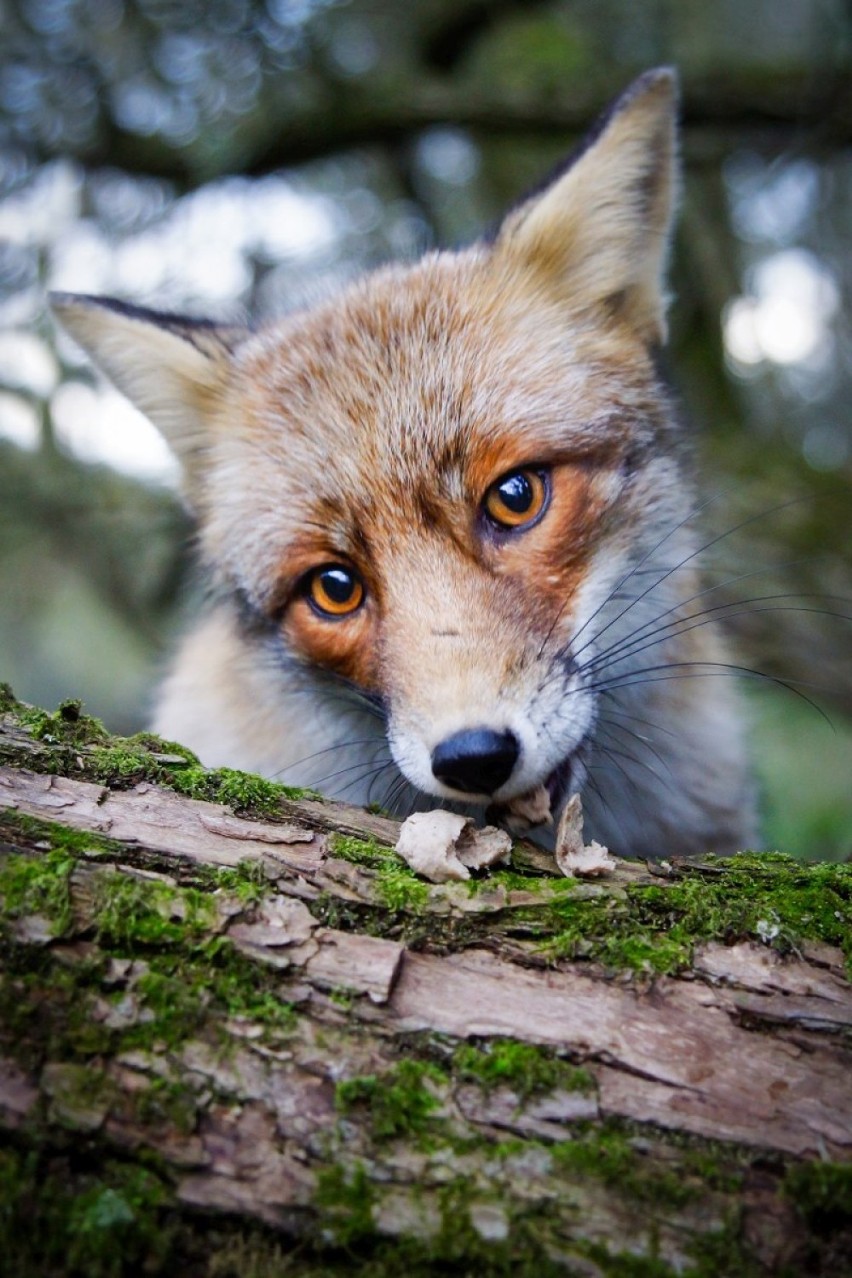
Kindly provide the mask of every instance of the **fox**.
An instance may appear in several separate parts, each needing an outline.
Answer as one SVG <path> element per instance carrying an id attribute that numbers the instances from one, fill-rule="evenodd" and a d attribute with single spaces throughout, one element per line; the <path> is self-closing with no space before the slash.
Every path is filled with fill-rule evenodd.
<path id="1" fill-rule="evenodd" d="M 743 708 L 728 667 L 727 643 L 712 614 L 701 611 L 700 545 L 687 432 L 660 367 L 667 330 L 667 261 L 679 184 L 676 72 L 664 66 L 644 73 L 608 108 L 571 158 L 509 209 L 494 230 L 467 246 L 431 251 L 415 262 L 385 264 L 317 304 L 251 328 L 157 312 L 106 297 L 56 294 L 51 303 L 61 323 L 116 385 L 159 429 L 180 461 L 182 494 L 197 523 L 199 557 L 211 589 L 201 617 L 184 637 L 158 695 L 152 729 L 193 749 L 207 766 L 232 766 L 398 815 L 441 805 L 478 816 L 507 814 L 543 790 L 553 815 L 581 793 L 586 834 L 621 855 L 657 858 L 753 847 L 758 826 Z"/>

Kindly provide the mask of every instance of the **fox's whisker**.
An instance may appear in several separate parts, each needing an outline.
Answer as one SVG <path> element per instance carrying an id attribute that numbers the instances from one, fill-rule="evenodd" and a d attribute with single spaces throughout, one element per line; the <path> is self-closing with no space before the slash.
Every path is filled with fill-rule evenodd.
<path id="1" fill-rule="evenodd" d="M 675 679 L 693 679 L 719 677 L 737 677 L 750 678 L 775 684 L 803 700 L 836 732 L 834 724 L 820 706 L 801 691 L 801 687 L 808 687 L 816 691 L 831 692 L 831 688 L 805 681 L 785 679 L 761 671 L 731 663 L 708 661 L 672 662 L 657 666 L 630 671 L 622 678 L 617 676 L 611 681 L 590 687 L 592 691 L 612 692 L 618 689 L 639 686 L 646 683 L 663 682 Z M 656 672 L 691 667 L 687 673 L 681 672 L 675 674 L 656 674 Z M 654 678 L 643 677 L 654 673 Z"/>
<path id="2" fill-rule="evenodd" d="M 661 724 L 656 720 L 651 720 L 646 717 L 631 713 L 610 698 L 606 691 L 600 691 L 598 695 L 607 701 L 604 717 L 605 724 L 622 720 L 638 723 L 649 729 L 655 734 L 663 735 L 675 740 L 679 734 Z"/>
<path id="3" fill-rule="evenodd" d="M 335 788 L 334 797 L 341 798 L 350 790 L 355 786 L 362 785 L 366 782 L 367 778 L 371 778 L 371 782 L 376 780 L 390 765 L 386 762 L 369 766 L 359 775 L 351 779 L 343 785 Z"/>
<path id="4" fill-rule="evenodd" d="M 351 773 L 357 773 L 351 783 L 353 784 L 364 777 L 368 776 L 376 768 L 382 769 L 388 765 L 390 761 L 386 758 L 382 759 L 360 760 L 356 763 L 346 766 L 317 778 L 313 785 L 319 788 L 330 784 Z"/>
<path id="5" fill-rule="evenodd" d="M 607 730 L 619 732 L 636 741 L 642 749 L 651 753 L 660 763 L 669 775 L 672 776 L 672 769 L 664 757 L 654 746 L 650 738 L 610 719 L 606 726 Z M 636 759 L 634 761 L 641 765 L 642 760 Z"/>
<path id="6" fill-rule="evenodd" d="M 610 758 L 624 760 L 647 772 L 663 785 L 669 784 L 672 769 L 666 767 L 669 777 L 662 776 L 647 760 L 638 757 L 631 752 L 614 746 L 610 744 L 603 744 L 600 748 L 604 750 Z M 630 776 L 624 768 L 625 779 Z"/>
<path id="7" fill-rule="evenodd" d="M 707 587 L 678 602 L 640 626 L 639 631 L 643 630 L 698 599 L 739 582 L 804 563 L 809 562 L 809 556 L 774 565 L 769 565 L 744 573 L 739 573 Z M 626 640 L 620 638 L 611 646 L 596 654 L 596 658 L 604 656 Z M 790 597 L 805 598 L 807 595 L 796 592 L 794 597 L 791 593 Z M 832 597 L 822 594 L 813 597 L 828 598 Z M 639 632 L 635 631 L 625 639 L 628 639 Z"/>
<path id="8" fill-rule="evenodd" d="M 374 744 L 379 748 L 387 749 L 386 740 L 374 737 L 363 737 L 359 738 L 345 738 L 311 754 L 301 756 L 284 767 L 270 774 L 271 779 L 279 779 L 289 770 L 301 767 L 308 763 L 318 759 L 327 754 L 343 752 L 356 746 Z"/>
<path id="9" fill-rule="evenodd" d="M 669 640 L 715 622 L 720 612 L 726 621 L 742 616 L 786 612 L 808 613 L 831 617 L 836 620 L 852 621 L 852 615 L 840 613 L 830 609 L 813 608 L 796 604 L 755 607 L 750 605 L 766 600 L 794 598 L 802 596 L 782 595 L 756 597 L 752 600 L 734 601 L 716 606 L 674 621 L 646 635 L 638 635 L 634 643 L 627 639 L 622 645 L 600 655 L 583 667 L 584 673 L 596 673 L 610 665 L 615 665 Z M 737 602 L 744 602 L 749 606 L 737 608 Z"/>
<path id="10" fill-rule="evenodd" d="M 633 608 L 672 576 L 702 555 L 708 550 L 728 537 L 757 522 L 803 501 L 805 498 L 793 498 L 750 516 L 713 537 L 689 553 L 674 567 L 664 572 L 632 601 L 628 606 L 620 611 L 598 631 L 579 649 L 575 649 L 576 640 L 589 623 L 584 624 L 570 642 L 570 648 L 575 662 L 589 646 L 594 643 Z M 689 521 L 690 515 L 673 529 L 669 535 L 673 535 Z M 617 588 L 626 583 L 622 581 Z"/>
<path id="11" fill-rule="evenodd" d="M 392 759 L 388 759 L 386 763 L 377 771 L 371 780 L 367 792 L 367 804 L 374 803 L 374 792 L 381 779 L 389 773 L 393 774 L 398 771 Z M 387 802 L 381 802 L 380 806 L 385 807 Z"/>
<path id="12" fill-rule="evenodd" d="M 570 646 L 574 646 L 585 631 L 609 603 L 613 592 L 621 590 L 654 555 L 669 540 L 693 521 L 703 511 L 715 501 L 725 496 L 733 489 L 732 485 L 727 488 L 718 490 L 697 505 L 691 505 L 686 515 L 673 526 L 667 529 L 663 536 L 650 547 L 616 584 L 606 597 L 572 636 Z M 662 576 L 658 577 L 649 589 L 652 589 L 663 580 L 677 572 L 692 556 L 686 556 L 670 569 L 660 569 Z M 588 645 L 574 652 L 575 659 Z M 602 631 L 592 637 L 590 642 L 594 642 Z M 620 614 L 609 624 L 613 624 L 620 618 Z M 645 572 L 651 573 L 655 570 L 649 567 Z"/>

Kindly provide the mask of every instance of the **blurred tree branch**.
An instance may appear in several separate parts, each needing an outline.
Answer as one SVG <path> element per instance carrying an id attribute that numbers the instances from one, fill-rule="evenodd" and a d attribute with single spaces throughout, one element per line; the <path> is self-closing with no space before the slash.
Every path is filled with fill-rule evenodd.
<path id="1" fill-rule="evenodd" d="M 257 176 L 357 147 L 394 144 L 421 130 L 450 123 L 484 137 L 523 135 L 578 137 L 591 119 L 625 86 L 623 72 L 603 83 L 580 76 L 555 98 L 543 97 L 532 83 L 529 92 L 507 92 L 498 84 L 491 90 L 457 80 L 419 75 L 369 78 L 362 84 L 325 79 L 301 106 L 273 102 L 247 116 L 212 149 L 202 137 L 179 147 L 160 135 L 144 136 L 121 127 L 113 117 L 105 121 L 96 142 L 80 147 L 73 157 L 91 170 L 108 164 L 129 173 L 172 180 L 179 189 L 188 189 L 227 173 Z M 816 153 L 852 142 L 852 83 L 848 76 L 828 75 L 815 84 L 811 68 L 804 66 L 793 70 L 725 72 L 700 78 L 690 77 L 683 95 L 684 151 L 688 164 L 716 166 L 735 143 L 775 153 L 790 148 Z M 38 160 L 50 159 L 51 148 L 42 144 L 35 152 Z"/>

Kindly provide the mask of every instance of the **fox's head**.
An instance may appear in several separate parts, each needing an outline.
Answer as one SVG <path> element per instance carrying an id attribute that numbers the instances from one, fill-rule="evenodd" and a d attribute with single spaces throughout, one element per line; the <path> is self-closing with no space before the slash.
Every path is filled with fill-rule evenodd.
<path id="1" fill-rule="evenodd" d="M 322 690 L 338 696 L 342 682 L 382 708 L 392 758 L 414 787 L 437 796 L 508 801 L 543 784 L 564 789 L 596 724 L 599 689 L 589 667 L 601 616 L 624 574 L 680 515 L 669 408 L 654 369 L 654 352 L 665 335 L 664 269 L 675 185 L 674 76 L 662 69 L 641 77 L 606 115 L 582 150 L 540 190 L 511 209 L 494 236 L 457 252 L 431 253 L 415 265 L 384 267 L 328 303 L 252 332 L 141 311 L 109 299 L 59 295 L 53 301 L 61 320 L 120 388 L 161 430 L 182 463 L 185 495 L 199 522 L 201 554 L 225 593 L 250 617 L 245 643 L 272 644 Z"/>

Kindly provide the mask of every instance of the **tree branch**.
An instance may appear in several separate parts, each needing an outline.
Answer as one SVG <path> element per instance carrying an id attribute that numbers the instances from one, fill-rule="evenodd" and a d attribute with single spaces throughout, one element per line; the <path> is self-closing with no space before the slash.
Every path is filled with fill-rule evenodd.
<path id="1" fill-rule="evenodd" d="M 187 1257 L 205 1214 L 235 1221 L 232 1242 L 261 1221 L 277 1239 L 301 1237 L 306 1273 L 322 1254 L 324 1273 L 369 1255 L 439 1273 L 452 1259 L 495 1275 L 502 1265 L 542 1263 L 550 1273 L 634 1253 L 677 1272 L 723 1245 L 733 1266 L 713 1273 L 768 1273 L 807 1261 L 809 1273 L 828 1275 L 849 1238 L 847 1202 L 852 1145 L 849 1056 L 842 1037 L 852 1025 L 852 994 L 836 938 L 847 936 L 852 870 L 759 858 L 659 868 L 625 861 L 605 886 L 560 880 L 543 852 L 519 843 L 512 868 L 468 884 L 430 886 L 416 879 L 391 851 L 397 823 L 227 772 L 205 773 L 186 753 L 155 739 L 115 740 L 68 704 L 54 716 L 31 710 L 6 697 L 0 737 L 0 893 L 4 903 L 0 992 L 0 1129 L 13 1141 L 21 1177 L 25 1151 L 58 1167 L 69 1201 L 79 1201 L 81 1168 L 69 1150 L 86 1145 L 86 1172 L 112 1204 L 128 1192 L 113 1166 L 155 1168 L 151 1220 L 180 1219 Z"/>
<path id="2" fill-rule="evenodd" d="M 232 138 L 201 138 L 186 147 L 170 146 L 162 137 L 133 134 L 111 122 L 105 126 L 98 143 L 80 152 L 77 158 L 90 169 L 111 165 L 130 173 L 169 179 L 183 190 L 228 173 L 258 176 L 355 148 L 396 144 L 431 126 L 449 124 L 468 129 L 482 137 L 564 137 L 567 145 L 583 133 L 599 110 L 624 86 L 615 82 L 604 91 L 583 81 L 570 85 L 558 99 L 493 90 L 442 77 L 413 76 L 382 81 L 374 76 L 366 85 L 324 83 L 300 110 L 271 101 L 252 118 L 250 133 L 237 131 Z M 683 88 L 684 155 L 694 165 L 717 164 L 735 145 L 776 152 L 793 147 L 815 153 L 852 140 L 852 91 L 848 77 L 827 75 L 815 84 L 808 68 L 802 67 L 786 72 L 725 72 L 723 77 L 690 78 Z"/>

